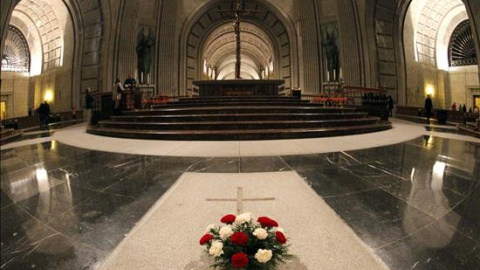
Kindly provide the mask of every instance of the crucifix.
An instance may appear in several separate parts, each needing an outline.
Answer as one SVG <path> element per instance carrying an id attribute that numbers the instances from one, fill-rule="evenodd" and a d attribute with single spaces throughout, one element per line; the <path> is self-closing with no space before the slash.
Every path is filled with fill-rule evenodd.
<path id="1" fill-rule="evenodd" d="M 243 4 L 241 0 L 237 0 L 235 5 L 235 9 L 226 11 L 218 11 L 223 14 L 227 14 L 233 17 L 233 27 L 236 40 L 236 52 L 235 75 L 235 79 L 241 79 L 240 73 L 241 67 L 241 28 L 240 30 L 241 16 L 244 15 L 248 15 L 257 12 L 253 10 L 246 10 L 243 8 Z"/>
<path id="2" fill-rule="evenodd" d="M 276 199 L 274 197 L 260 198 L 243 198 L 243 187 L 237 187 L 237 198 L 235 199 L 205 199 L 208 201 L 226 201 L 237 202 L 237 214 L 242 214 L 243 212 L 243 201 L 272 201 Z"/>

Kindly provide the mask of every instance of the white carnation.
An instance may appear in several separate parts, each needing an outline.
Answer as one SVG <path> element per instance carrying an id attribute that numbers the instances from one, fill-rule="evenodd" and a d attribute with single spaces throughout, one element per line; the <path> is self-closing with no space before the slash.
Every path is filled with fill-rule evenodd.
<path id="1" fill-rule="evenodd" d="M 261 263 L 265 263 L 271 260 L 272 256 L 272 251 L 270 250 L 259 249 L 255 255 L 255 258 Z"/>
<path id="2" fill-rule="evenodd" d="M 223 250 L 223 243 L 221 241 L 215 240 L 217 241 L 212 241 L 212 244 L 209 250 L 209 254 L 215 257 L 218 257 L 224 253 Z"/>
<path id="3" fill-rule="evenodd" d="M 227 238 L 233 234 L 233 231 L 231 227 L 229 226 L 223 226 L 219 231 L 220 238 L 225 241 Z"/>
<path id="4" fill-rule="evenodd" d="M 216 228 L 216 225 L 215 224 L 211 224 L 209 225 L 208 225 L 206 229 L 206 233 L 210 233 L 212 231 L 210 230 Z"/>
<path id="5" fill-rule="evenodd" d="M 252 213 L 248 212 L 249 213 L 244 213 L 240 215 L 237 216 L 235 220 L 235 223 L 238 224 L 242 224 L 248 222 L 250 222 L 252 218 Z"/>
<path id="6" fill-rule="evenodd" d="M 262 240 L 266 239 L 268 235 L 268 233 L 265 229 L 261 228 L 258 228 L 254 230 L 253 235 L 257 237 L 257 239 Z"/>

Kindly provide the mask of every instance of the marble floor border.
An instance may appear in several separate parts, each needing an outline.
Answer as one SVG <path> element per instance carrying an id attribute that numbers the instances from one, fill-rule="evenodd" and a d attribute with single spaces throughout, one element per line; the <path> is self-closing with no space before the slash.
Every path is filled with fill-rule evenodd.
<path id="1" fill-rule="evenodd" d="M 86 149 L 117 153 L 159 156 L 192 157 L 219 157 L 268 156 L 314 154 L 365 149 L 401 143 L 423 136 L 432 136 L 480 143 L 480 139 L 463 135 L 426 130 L 424 125 L 397 119 L 392 119 L 392 129 L 379 132 L 355 135 L 320 138 L 252 141 L 182 141 L 148 140 L 115 138 L 88 134 L 85 130 L 85 124 L 81 124 L 56 131 L 51 137 L 35 139 L 11 143 L 0 147 L 4 150 L 26 145 L 34 144 L 45 141 L 55 140 L 68 145 Z"/>

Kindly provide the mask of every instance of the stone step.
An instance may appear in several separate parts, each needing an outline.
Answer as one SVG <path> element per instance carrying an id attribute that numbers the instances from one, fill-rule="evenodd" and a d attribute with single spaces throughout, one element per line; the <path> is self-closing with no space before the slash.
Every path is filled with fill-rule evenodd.
<path id="1" fill-rule="evenodd" d="M 240 130 L 263 129 L 276 129 L 299 128 L 316 128 L 323 127 L 346 126 L 355 126 L 373 124 L 377 123 L 380 119 L 376 117 L 365 117 L 367 118 L 347 119 L 313 120 L 292 120 L 286 121 L 282 120 L 272 121 L 225 121 L 207 122 L 209 121 L 195 122 L 131 122 L 109 121 L 100 121 L 99 126 L 103 128 L 133 129 L 138 130 L 142 130 L 146 129 L 151 130 Z"/>
<path id="2" fill-rule="evenodd" d="M 366 117 L 368 114 L 364 112 L 346 112 L 342 113 L 268 113 L 261 113 L 229 114 L 203 114 L 181 115 L 139 115 L 117 116 L 112 116 L 110 120 L 117 121 L 146 122 L 189 122 L 206 121 L 210 122 L 219 121 L 249 121 L 286 120 L 284 121 L 293 120 L 319 120 L 326 119 L 344 119 L 349 118 L 353 119 Z"/>
<path id="3" fill-rule="evenodd" d="M 23 136 L 21 131 L 17 131 L 9 128 L 10 129 L 2 129 L 0 133 L 0 145 L 2 145 L 15 141 Z"/>
<path id="4" fill-rule="evenodd" d="M 179 101 L 182 102 L 190 102 L 195 103 L 209 101 L 207 102 L 229 101 L 284 101 L 299 101 L 300 99 L 295 97 L 273 96 L 247 96 L 241 97 L 237 96 L 227 97 L 221 96 L 223 97 L 200 97 L 184 98 L 180 98 Z"/>
<path id="5" fill-rule="evenodd" d="M 231 106 L 262 106 L 266 105 L 271 106 L 292 106 L 315 107 L 319 107 L 321 105 L 300 100 L 296 102 L 287 102 L 285 101 L 281 102 L 273 101 L 275 102 L 269 101 L 244 101 L 240 102 L 234 101 L 205 102 L 194 103 L 192 102 L 175 102 L 164 104 L 158 105 L 154 105 L 151 107 L 157 109 L 170 108 L 195 107 L 209 107 L 216 106 L 220 107 Z"/>
<path id="6" fill-rule="evenodd" d="M 162 108 L 141 110 L 129 111 L 125 111 L 123 115 L 138 115 L 181 114 L 234 114 L 257 113 L 270 113 L 274 114 L 279 113 L 296 113 L 300 112 L 307 113 L 324 113 L 353 112 L 357 109 L 349 107 L 330 107 L 308 106 L 298 105 L 300 106 L 215 106 L 187 108 Z"/>
<path id="7" fill-rule="evenodd" d="M 384 130 L 391 128 L 391 123 L 386 122 L 381 123 L 356 126 L 347 126 L 320 128 L 295 128 L 273 129 L 236 130 L 145 130 L 147 129 L 139 130 L 108 128 L 104 128 L 97 126 L 92 126 L 88 127 L 87 132 L 94 134 L 113 137 L 143 139 L 174 140 L 204 140 L 208 141 L 213 140 L 255 140 L 278 139 L 305 138 L 339 136 L 366 133 Z"/>

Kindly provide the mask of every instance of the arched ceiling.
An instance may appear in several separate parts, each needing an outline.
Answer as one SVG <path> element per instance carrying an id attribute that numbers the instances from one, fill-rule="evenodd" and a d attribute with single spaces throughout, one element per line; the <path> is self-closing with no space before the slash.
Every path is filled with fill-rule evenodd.
<path id="1" fill-rule="evenodd" d="M 444 41 L 437 43 L 444 37 L 439 37 L 439 32 L 450 36 L 452 33 L 453 29 L 450 30 L 449 33 L 445 33 L 445 29 L 452 28 L 452 23 L 457 25 L 459 20 L 468 18 L 466 14 L 466 8 L 461 0 L 414 0 L 409 10 L 410 16 L 416 17 L 413 20 L 417 22 L 415 28 L 415 56 L 417 61 L 429 65 L 437 67 L 437 61 L 443 63 L 448 56 L 447 55 L 443 56 L 445 50 L 441 49 L 442 53 L 441 59 L 437 59 L 437 48 L 441 47 L 442 48 L 447 46 Z M 464 14 L 460 19 L 458 14 Z"/>
<path id="2" fill-rule="evenodd" d="M 298 84 L 298 58 L 296 29 L 290 18 L 268 1 L 242 0 L 242 9 L 252 11 L 243 15 L 241 25 L 242 32 L 241 37 L 241 43 L 242 65 L 245 61 L 245 67 L 249 67 L 249 73 L 241 67 L 242 78 L 254 77 L 269 73 L 269 78 L 282 79 L 286 81 L 284 85 L 286 89 Z M 182 31 L 180 43 L 182 50 L 179 71 L 179 86 L 183 85 L 186 92 L 194 90 L 194 81 L 207 78 L 208 65 L 211 69 L 217 66 L 217 77 L 230 77 L 228 70 L 232 70 L 233 62 L 225 60 L 235 55 L 235 40 L 233 32 L 231 12 L 225 12 L 236 9 L 237 0 L 212 0 L 205 3 L 186 19 Z M 266 65 L 273 72 L 261 71 Z M 222 65 L 222 75 L 218 69 Z M 256 63 L 249 65 L 248 62 Z M 207 63 L 204 68 L 205 59 Z"/>
<path id="3" fill-rule="evenodd" d="M 273 47 L 273 43 L 267 33 L 257 26 L 251 23 L 243 22 L 241 25 L 241 73 L 245 73 L 248 79 L 260 79 L 261 70 L 269 64 L 275 57 Z M 211 32 L 206 39 L 203 49 L 203 58 L 209 67 L 217 67 L 218 71 L 217 79 L 221 80 L 232 77 L 230 72 L 235 72 L 236 39 L 231 22 L 220 26 Z"/>
<path id="4" fill-rule="evenodd" d="M 27 40 L 18 28 L 11 26 L 9 26 L 7 37 L 5 41 L 5 47 L 4 52 L 2 58 L 2 66 L 1 64 L 2 71 L 23 72 L 29 72 L 30 66 L 30 51 L 28 47 Z"/>
<path id="5" fill-rule="evenodd" d="M 32 66 L 31 75 L 37 75 L 44 71 L 59 67 L 63 65 L 64 29 L 65 28 L 61 26 L 66 24 L 68 13 L 64 3 L 60 0 L 22 0 L 15 8 L 12 14 L 11 24 L 19 28 L 23 32 L 27 39 L 31 48 L 38 48 L 31 54 L 32 58 L 32 65 L 39 62 L 42 63 L 39 68 Z M 30 35 L 38 35 L 40 38 L 29 38 Z"/>

